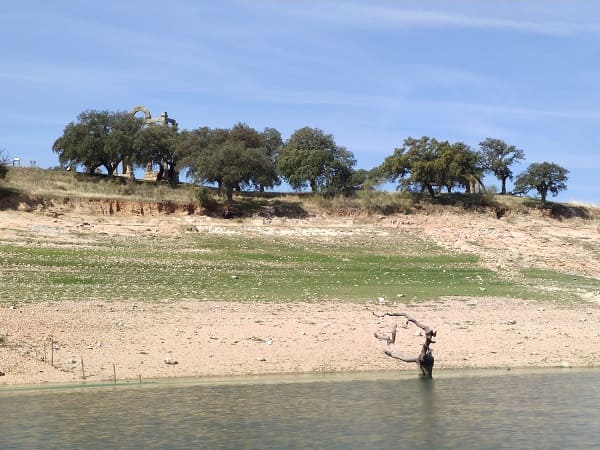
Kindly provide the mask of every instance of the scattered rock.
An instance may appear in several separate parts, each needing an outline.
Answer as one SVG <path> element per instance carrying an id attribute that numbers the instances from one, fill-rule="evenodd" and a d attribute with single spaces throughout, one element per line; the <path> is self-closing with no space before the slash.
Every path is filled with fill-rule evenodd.
<path id="1" fill-rule="evenodd" d="M 506 320 L 501 322 L 501 324 L 506 325 L 514 325 L 518 322 L 516 320 L 512 319 L 508 320 Z"/>
<path id="2" fill-rule="evenodd" d="M 175 365 L 179 362 L 171 358 L 167 358 L 164 360 L 165 364 L 170 365 Z"/>
<path id="3" fill-rule="evenodd" d="M 560 366 L 562 368 L 570 368 L 571 366 L 571 364 L 567 361 L 561 361 Z"/>
<path id="4" fill-rule="evenodd" d="M 5 373 L 2 371 L 0 371 L 0 376 L 5 376 Z"/>
<path id="5" fill-rule="evenodd" d="M 266 358 L 262 357 L 258 357 L 255 359 L 259 362 L 265 362 L 266 360 Z"/>

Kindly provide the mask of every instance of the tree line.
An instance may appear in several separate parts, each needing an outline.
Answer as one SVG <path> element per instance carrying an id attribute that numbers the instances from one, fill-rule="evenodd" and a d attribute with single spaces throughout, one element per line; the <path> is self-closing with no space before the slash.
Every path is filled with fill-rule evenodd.
<path id="1" fill-rule="evenodd" d="M 501 183 L 501 194 L 507 194 L 507 181 L 514 178 L 512 167 L 516 162 L 525 158 L 524 151 L 499 139 L 487 138 L 480 143 L 478 151 L 463 142 L 442 141 L 425 136 L 418 139 L 410 137 L 378 166 L 369 170 L 355 169 L 356 159 L 350 150 L 336 144 L 334 137 L 318 128 L 304 127 L 296 130 L 286 141 L 274 127 L 259 131 L 243 123 L 237 123 L 231 128 L 200 127 L 192 130 L 180 130 L 175 126 L 145 125 L 143 120 L 123 111 L 106 111 L 88 110 L 79 114 L 76 122 L 69 123 L 52 147 L 63 167 L 82 167 L 90 175 L 102 167 L 111 177 L 120 164 L 124 167 L 144 167 L 149 161 L 159 165 L 157 180 L 177 184 L 180 172 L 185 173 L 197 184 L 216 184 L 231 202 L 234 191 L 253 190 L 262 192 L 286 182 L 297 192 L 308 188 L 313 192 L 330 194 L 349 193 L 362 189 L 371 189 L 385 182 L 397 182 L 399 190 L 425 192 L 434 197 L 441 192 L 482 192 L 484 174 L 493 174 Z M 555 195 L 566 188 L 568 170 L 554 163 L 534 163 L 516 177 L 513 193 L 523 194 L 536 190 L 545 204 L 549 193 Z"/>

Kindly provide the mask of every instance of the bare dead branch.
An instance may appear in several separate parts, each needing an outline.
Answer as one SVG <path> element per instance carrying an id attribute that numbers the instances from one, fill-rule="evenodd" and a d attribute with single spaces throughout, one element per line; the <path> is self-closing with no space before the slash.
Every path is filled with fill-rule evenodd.
<path id="1" fill-rule="evenodd" d="M 413 362 L 418 363 L 419 361 L 418 357 L 413 357 L 406 355 L 399 351 L 394 347 L 390 347 L 384 351 L 384 353 L 393 358 L 401 360 L 401 361 L 410 363 Z"/>
<path id="2" fill-rule="evenodd" d="M 397 325 L 394 325 L 391 331 L 391 336 L 381 335 L 377 333 L 374 333 L 374 336 L 378 339 L 382 340 L 386 340 L 388 344 L 394 344 L 395 342 L 396 337 Z"/>
<path id="3" fill-rule="evenodd" d="M 382 318 L 386 316 L 397 317 L 405 317 L 407 321 L 413 323 L 425 332 L 425 341 L 418 356 L 414 357 L 407 356 L 396 348 L 395 345 L 397 327 L 396 323 L 392 328 L 390 336 L 374 333 L 376 338 L 387 342 L 388 346 L 384 353 L 393 358 L 398 359 L 404 362 L 415 362 L 419 365 L 422 375 L 427 377 L 431 377 L 434 363 L 434 359 L 430 345 L 435 342 L 433 339 L 437 333 L 433 328 L 421 323 L 406 313 L 400 312 L 388 312 L 381 315 L 372 312 L 377 317 Z"/>

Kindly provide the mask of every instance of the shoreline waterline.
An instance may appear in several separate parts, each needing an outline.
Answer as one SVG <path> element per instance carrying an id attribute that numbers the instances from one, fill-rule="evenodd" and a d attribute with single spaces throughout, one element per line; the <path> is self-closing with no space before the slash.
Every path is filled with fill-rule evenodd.
<path id="1" fill-rule="evenodd" d="M 142 379 L 141 383 L 137 380 L 106 381 L 73 383 L 67 382 L 63 383 L 25 384 L 14 385 L 0 384 L 0 396 L 33 393 L 52 393 L 97 390 L 137 388 L 186 387 L 244 386 L 251 385 L 330 383 L 360 381 L 405 381 L 417 379 L 422 379 L 416 371 L 401 370 L 393 371 L 362 371 L 358 372 L 277 374 L 210 376 L 188 377 L 170 377 Z M 443 369 L 435 370 L 433 380 L 440 379 L 473 378 L 508 376 L 521 376 L 545 374 L 574 374 L 596 372 L 600 372 L 600 367 L 532 367 L 510 368 L 479 368 Z"/>

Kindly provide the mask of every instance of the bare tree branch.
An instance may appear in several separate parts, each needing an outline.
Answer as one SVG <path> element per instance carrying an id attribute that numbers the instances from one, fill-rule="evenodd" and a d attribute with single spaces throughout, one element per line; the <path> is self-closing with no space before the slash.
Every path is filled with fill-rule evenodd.
<path id="1" fill-rule="evenodd" d="M 392 347 L 384 351 L 384 353 L 393 358 L 401 360 L 401 361 L 410 363 L 413 362 L 418 363 L 419 361 L 418 357 L 414 357 L 408 356 L 397 350 L 396 348 Z"/>
<path id="2" fill-rule="evenodd" d="M 388 344 L 394 344 L 395 342 L 397 329 L 397 325 L 394 325 L 391 331 L 391 336 L 387 336 L 378 334 L 379 333 L 374 333 L 375 337 L 378 339 L 382 340 L 386 340 Z"/>
<path id="3" fill-rule="evenodd" d="M 372 312 L 377 317 L 382 318 L 386 316 L 397 317 L 405 317 L 407 322 L 411 322 L 421 329 L 425 332 L 425 341 L 418 356 L 413 357 L 407 356 L 398 350 L 395 346 L 397 327 L 396 323 L 392 328 L 390 336 L 382 335 L 378 333 L 374 333 L 375 338 L 387 341 L 388 347 L 384 353 L 393 358 L 398 359 L 404 362 L 416 362 L 421 370 L 422 376 L 431 377 L 434 363 L 434 359 L 430 345 L 435 342 L 433 338 L 436 337 L 437 332 L 429 326 L 421 323 L 406 313 L 400 312 L 388 312 L 381 315 Z"/>

